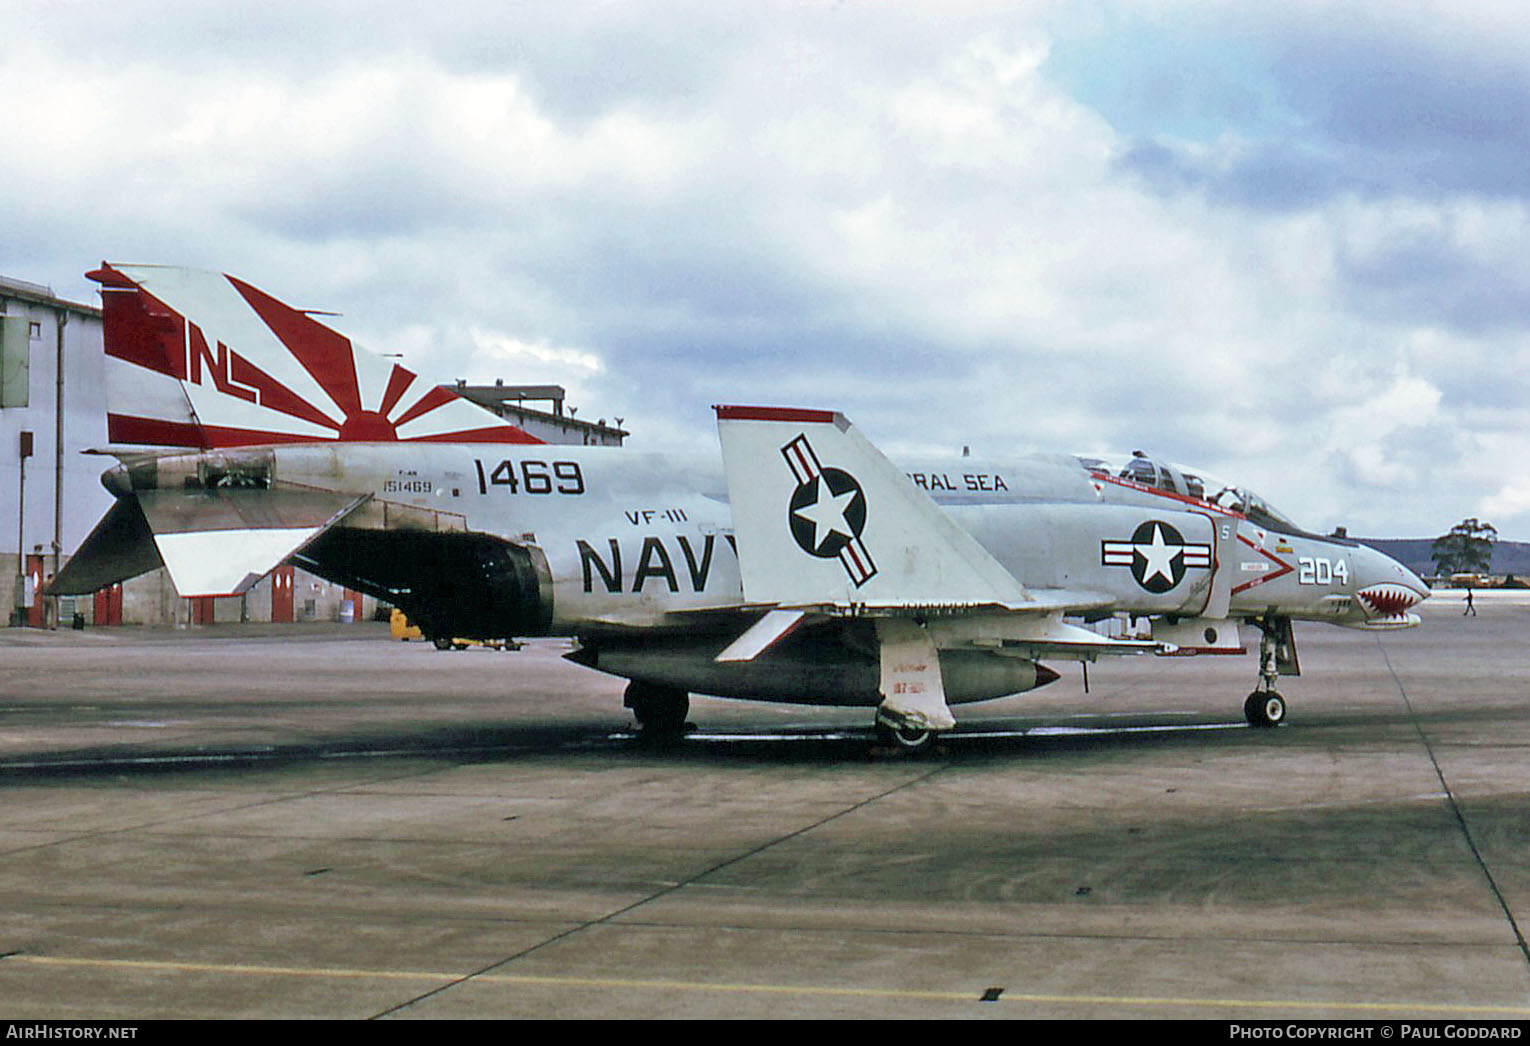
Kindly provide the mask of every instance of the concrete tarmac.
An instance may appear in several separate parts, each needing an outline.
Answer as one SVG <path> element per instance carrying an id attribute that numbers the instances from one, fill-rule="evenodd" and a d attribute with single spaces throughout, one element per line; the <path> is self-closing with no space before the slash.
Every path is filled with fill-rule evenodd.
<path id="1" fill-rule="evenodd" d="M 1450 595 L 1424 604 L 1424 628 L 1384 635 L 1297 625 L 1303 677 L 1284 681 L 1290 719 L 1276 731 L 1244 727 L 1240 707 L 1256 675 L 1255 657 L 1126 658 L 1090 666 L 1087 696 L 1077 666 L 1035 694 L 956 709 L 962 727 L 931 757 L 875 755 L 865 712 L 693 699 L 695 736 L 660 751 L 634 740 L 617 681 L 562 662 L 563 643 L 540 640 L 515 653 L 395 643 L 376 625 L 0 634 L 0 1012 L 9 1019 L 647 1017 L 1145 1018 L 1525 1020 L 1530 1009 L 1530 697 L 1530 603 L 1479 597 L 1475 619 Z"/>

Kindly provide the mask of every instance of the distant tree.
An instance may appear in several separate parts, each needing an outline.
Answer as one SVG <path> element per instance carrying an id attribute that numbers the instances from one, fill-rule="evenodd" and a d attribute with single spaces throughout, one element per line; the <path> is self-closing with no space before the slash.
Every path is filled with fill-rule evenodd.
<path id="1" fill-rule="evenodd" d="M 1431 555 L 1439 575 L 1463 573 L 1487 574 L 1490 569 L 1493 547 L 1497 539 L 1496 529 L 1490 524 L 1481 522 L 1475 518 L 1469 518 L 1457 524 L 1446 534 L 1434 540 Z"/>

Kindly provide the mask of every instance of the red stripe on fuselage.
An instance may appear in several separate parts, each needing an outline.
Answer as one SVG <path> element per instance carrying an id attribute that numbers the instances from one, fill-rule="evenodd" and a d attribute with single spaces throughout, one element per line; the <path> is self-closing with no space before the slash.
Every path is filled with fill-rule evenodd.
<path id="1" fill-rule="evenodd" d="M 1247 518 L 1243 514 L 1201 499 L 1171 491 L 1149 486 L 1090 469 L 1090 475 L 1095 479 L 1128 489 L 1165 498 L 1200 509 L 1206 509 L 1225 516 L 1240 519 Z"/>

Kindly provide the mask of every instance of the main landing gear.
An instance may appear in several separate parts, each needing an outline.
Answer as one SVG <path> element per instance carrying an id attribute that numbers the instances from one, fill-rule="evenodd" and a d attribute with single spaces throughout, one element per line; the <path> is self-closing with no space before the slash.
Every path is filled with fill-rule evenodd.
<path id="1" fill-rule="evenodd" d="M 938 732 L 927 729 L 910 726 L 894 726 L 878 719 L 875 725 L 875 731 L 879 746 L 909 754 L 919 754 L 932 750 L 939 736 Z"/>
<path id="2" fill-rule="evenodd" d="M 632 710 L 640 728 L 640 736 L 644 741 L 667 743 L 679 740 L 693 725 L 686 721 L 689 708 L 689 697 L 687 692 L 681 689 L 633 680 L 626 687 L 623 706 Z"/>
<path id="3" fill-rule="evenodd" d="M 1280 724 L 1286 717 L 1286 701 L 1275 688 L 1279 675 L 1299 675 L 1300 671 L 1295 652 L 1294 636 L 1289 618 L 1270 618 L 1253 621 L 1261 629 L 1259 681 L 1254 691 L 1249 694 L 1244 704 L 1244 715 L 1250 726 L 1257 728 L 1271 728 Z"/>

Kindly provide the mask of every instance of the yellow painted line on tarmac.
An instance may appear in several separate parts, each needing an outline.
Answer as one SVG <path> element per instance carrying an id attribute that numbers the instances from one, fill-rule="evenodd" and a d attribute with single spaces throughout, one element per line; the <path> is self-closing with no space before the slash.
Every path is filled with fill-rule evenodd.
<path id="1" fill-rule="evenodd" d="M 396 971 L 325 967 L 305 967 L 156 960 L 102 959 L 16 954 L 0 959 L 0 970 L 11 964 L 24 964 L 41 966 L 200 973 L 331 978 L 440 981 L 461 979 L 467 974 L 426 971 Z"/>
<path id="2" fill-rule="evenodd" d="M 14 954 L 0 958 L 0 970 L 9 965 L 222 974 L 246 976 L 278 976 L 432 982 L 451 982 L 466 979 L 473 983 L 529 986 L 749 994 L 762 995 L 979 1002 L 985 990 L 958 991 L 682 981 L 651 979 L 527 975 L 490 973 L 474 976 L 464 972 L 309 967 L 153 960 L 107 959 Z M 1409 1002 L 1349 1002 L 1328 1000 L 1204 998 L 1017 993 L 1006 990 L 993 1002 L 1108 1007 L 1180 1007 L 1246 1010 L 1326 1010 L 1343 1012 L 1505 1016 L 1530 1017 L 1530 1005 L 1456 1004 Z"/>

